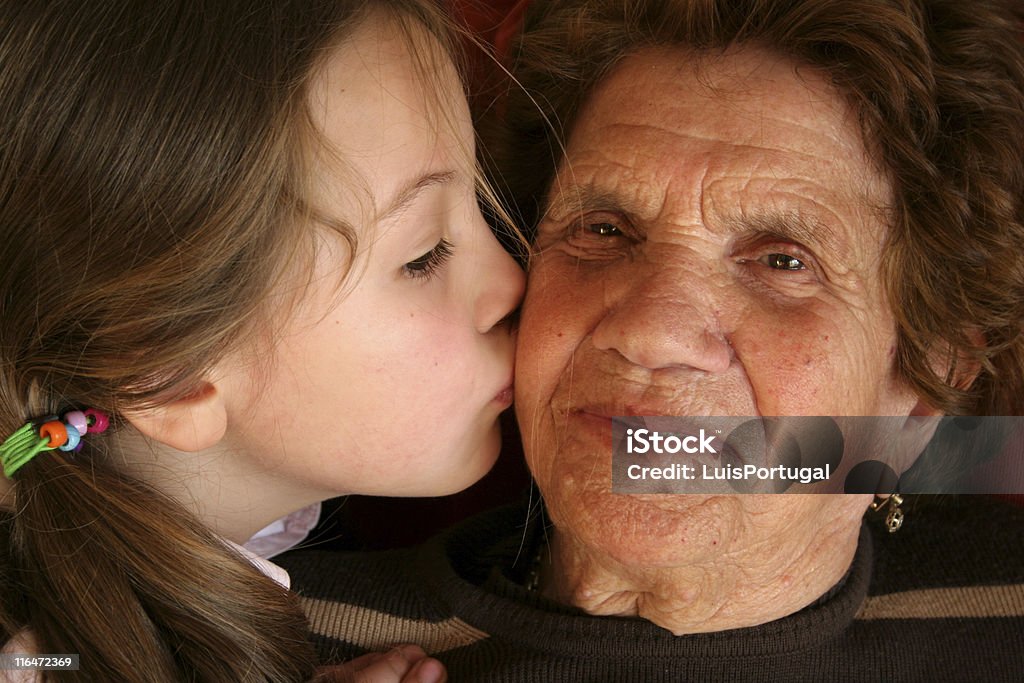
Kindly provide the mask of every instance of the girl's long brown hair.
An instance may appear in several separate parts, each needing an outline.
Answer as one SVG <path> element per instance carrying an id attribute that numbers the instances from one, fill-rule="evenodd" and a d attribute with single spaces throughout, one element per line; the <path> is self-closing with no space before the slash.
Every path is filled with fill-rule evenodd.
<path id="1" fill-rule="evenodd" d="M 446 30 L 431 5 L 415 0 L 164 0 L 160 2 L 29 0 L 4 3 L 0 16 L 0 348 L 0 433 L 8 436 L 29 418 L 87 405 L 114 414 L 188 396 L 206 370 L 259 328 L 263 304 L 274 285 L 307 253 L 312 209 L 304 204 L 312 131 L 307 109 L 307 85 L 323 57 L 371 8 L 382 6 L 401 22 L 427 25 L 439 37 Z M 185 509 L 117 469 L 113 435 L 89 436 L 81 454 L 47 453 L 24 466 L 14 477 L 14 509 L 0 515 L 0 621 L 5 639 L 29 632 L 39 653 L 79 653 L 81 670 L 50 675 L 59 680 L 132 681 L 297 681 L 310 679 L 315 665 L 303 615 L 290 595 L 231 551 Z"/>

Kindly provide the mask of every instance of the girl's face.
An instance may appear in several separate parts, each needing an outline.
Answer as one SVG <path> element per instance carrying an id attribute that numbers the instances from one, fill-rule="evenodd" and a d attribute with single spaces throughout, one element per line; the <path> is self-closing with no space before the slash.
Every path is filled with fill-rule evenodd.
<path id="1" fill-rule="evenodd" d="M 312 283 L 300 304 L 271 322 L 276 345 L 266 378 L 229 395 L 229 443 L 257 461 L 261 471 L 314 500 L 339 494 L 438 495 L 459 491 L 487 473 L 500 450 L 498 415 L 512 403 L 513 339 L 505 319 L 519 303 L 524 285 L 524 274 L 496 240 L 478 209 L 475 189 L 473 128 L 457 74 L 425 31 L 416 31 L 413 47 L 393 21 L 373 16 L 331 54 L 311 91 L 312 113 L 324 143 L 318 157 L 316 211 L 342 219 L 354 228 L 359 248 L 351 255 L 343 239 L 326 227 L 320 233 Z M 417 68 L 413 50 L 432 72 Z"/>

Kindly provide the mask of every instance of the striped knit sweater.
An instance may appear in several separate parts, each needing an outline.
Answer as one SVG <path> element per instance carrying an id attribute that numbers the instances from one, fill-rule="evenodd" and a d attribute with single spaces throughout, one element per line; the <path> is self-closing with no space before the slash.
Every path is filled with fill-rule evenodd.
<path id="1" fill-rule="evenodd" d="M 814 604 L 790 616 L 756 627 L 677 637 L 643 619 L 594 617 L 544 599 L 521 585 L 544 535 L 540 520 L 527 521 L 526 507 L 503 508 L 479 516 L 417 549 L 372 553 L 292 552 L 278 559 L 291 575 L 308 615 L 315 642 L 325 661 L 340 661 L 399 642 L 416 642 L 448 665 L 450 681 L 888 681 L 1024 681 L 1024 509 L 991 498 L 975 495 L 910 506 L 903 530 L 891 536 L 877 523 L 864 525 L 856 556 L 845 578 Z"/>

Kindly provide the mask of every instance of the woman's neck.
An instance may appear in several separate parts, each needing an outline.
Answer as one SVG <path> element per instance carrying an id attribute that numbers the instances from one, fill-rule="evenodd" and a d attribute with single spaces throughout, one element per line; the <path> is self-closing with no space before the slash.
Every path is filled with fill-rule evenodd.
<path id="1" fill-rule="evenodd" d="M 547 557 L 541 556 L 538 589 L 549 599 L 580 608 L 593 615 L 640 616 L 678 635 L 750 627 L 785 617 L 814 602 L 843 578 L 856 553 L 860 519 L 834 524 L 807 543 L 787 538 L 741 540 L 712 561 L 655 568 L 625 564 L 599 549 L 582 543 L 579 538 L 556 527 Z"/>

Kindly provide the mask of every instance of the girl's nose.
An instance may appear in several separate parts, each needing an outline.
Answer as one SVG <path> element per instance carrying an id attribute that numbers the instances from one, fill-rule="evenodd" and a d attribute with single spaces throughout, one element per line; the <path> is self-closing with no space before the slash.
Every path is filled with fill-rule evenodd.
<path id="1" fill-rule="evenodd" d="M 502 247 L 487 227 L 487 234 L 477 270 L 478 276 L 483 281 L 475 303 L 474 322 L 479 333 L 486 333 L 503 320 L 518 307 L 523 297 L 525 286 L 525 274 L 509 253 Z"/>

